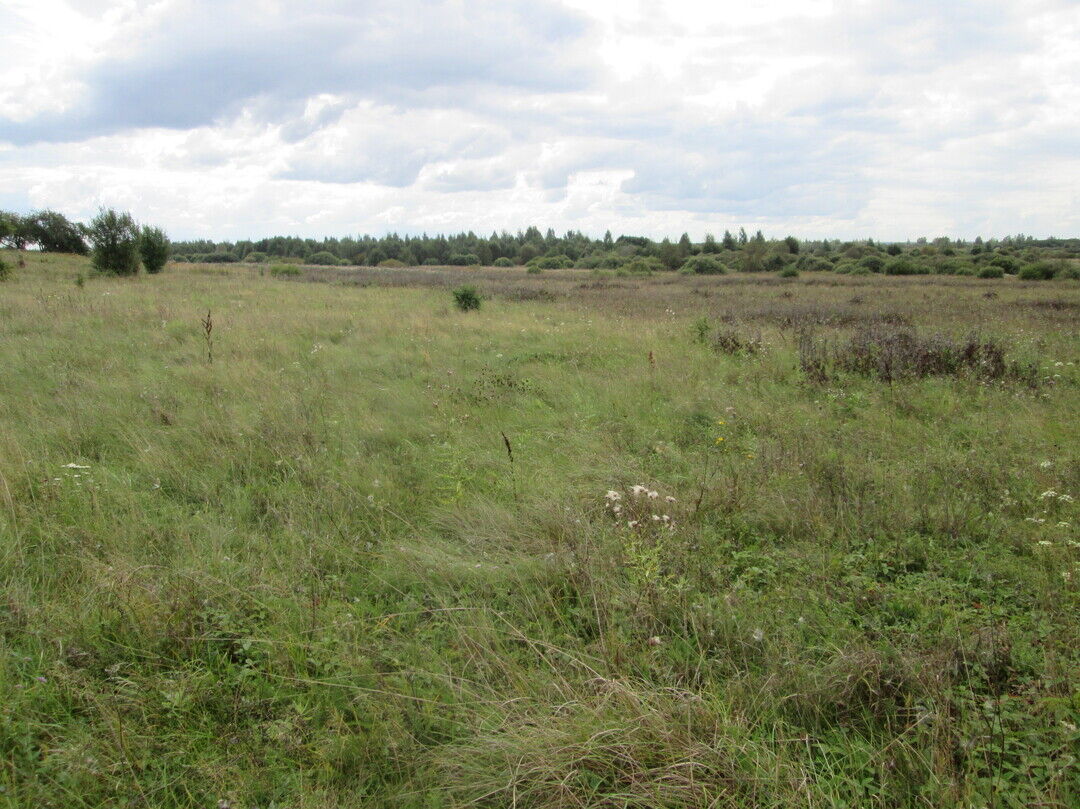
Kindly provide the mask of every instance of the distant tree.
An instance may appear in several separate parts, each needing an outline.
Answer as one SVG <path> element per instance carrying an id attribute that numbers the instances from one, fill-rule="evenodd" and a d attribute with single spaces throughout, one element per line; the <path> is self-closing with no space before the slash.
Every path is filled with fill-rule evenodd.
<path id="1" fill-rule="evenodd" d="M 12 212 L 0 212 L 0 246 L 22 250 L 32 241 L 28 225 L 28 218 Z"/>
<path id="2" fill-rule="evenodd" d="M 319 251 L 307 257 L 307 263 L 314 265 L 329 266 L 336 266 L 340 264 L 340 260 L 332 253 L 328 251 Z"/>
<path id="3" fill-rule="evenodd" d="M 739 231 L 738 240 L 739 245 L 745 245 L 749 243 L 749 238 L 746 231 L 744 227 L 740 227 Z"/>
<path id="4" fill-rule="evenodd" d="M 680 237 L 677 248 L 680 259 L 684 260 L 694 252 L 692 243 L 688 234 L 684 232 Z"/>
<path id="5" fill-rule="evenodd" d="M 24 219 L 24 228 L 30 241 L 36 243 L 43 252 L 53 252 L 85 255 L 88 251 L 82 228 L 69 220 L 61 213 L 50 210 L 42 210 Z"/>
<path id="6" fill-rule="evenodd" d="M 887 254 L 891 256 L 896 256 L 900 255 L 903 251 L 902 250 L 901 245 L 894 243 L 888 245 L 886 249 Z"/>
<path id="7" fill-rule="evenodd" d="M 747 243 L 742 251 L 741 270 L 745 272 L 761 272 L 766 270 L 766 255 L 767 249 L 764 241 L 755 240 Z"/>
<path id="8" fill-rule="evenodd" d="M 710 233 L 705 235 L 702 247 L 702 253 L 707 254 L 715 254 L 720 252 L 720 248 L 716 241 L 715 237 Z"/>
<path id="9" fill-rule="evenodd" d="M 168 260 L 170 249 L 170 242 L 164 231 L 157 227 L 145 226 L 140 229 L 138 248 L 144 267 L 149 274 L 159 273 L 165 266 Z"/>
<path id="10" fill-rule="evenodd" d="M 798 255 L 800 248 L 798 240 L 794 237 L 789 235 L 782 241 L 791 255 Z"/>
<path id="11" fill-rule="evenodd" d="M 753 240 L 760 243 L 765 243 L 766 239 L 762 231 L 759 228 L 755 233 Z"/>
<path id="12" fill-rule="evenodd" d="M 611 231 L 607 230 L 604 235 L 603 239 L 604 247 L 607 249 L 612 249 L 614 242 Z"/>
<path id="13" fill-rule="evenodd" d="M 92 264 L 97 270 L 122 275 L 132 275 L 138 273 L 139 263 L 139 229 L 130 214 L 110 208 L 102 208 L 88 226 L 88 236 L 92 245 Z"/>
<path id="14" fill-rule="evenodd" d="M 722 240 L 722 245 L 725 250 L 733 250 L 737 249 L 737 244 L 735 239 L 729 230 L 725 230 Z"/>

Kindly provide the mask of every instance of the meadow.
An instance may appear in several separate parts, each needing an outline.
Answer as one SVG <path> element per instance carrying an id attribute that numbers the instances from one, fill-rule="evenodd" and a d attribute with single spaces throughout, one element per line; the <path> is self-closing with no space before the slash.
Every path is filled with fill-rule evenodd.
<path id="1" fill-rule="evenodd" d="M 1080 282 L 961 276 L 621 274 L 590 270 L 305 268 L 278 275 L 259 265 L 172 264 L 160 276 L 94 276 L 85 257 L 5 252 L 12 276 L 0 284 L 0 807 L 439 808 L 1076 807 L 1080 789 Z M 449 290 L 471 282 L 485 297 L 479 311 L 457 311 Z"/>

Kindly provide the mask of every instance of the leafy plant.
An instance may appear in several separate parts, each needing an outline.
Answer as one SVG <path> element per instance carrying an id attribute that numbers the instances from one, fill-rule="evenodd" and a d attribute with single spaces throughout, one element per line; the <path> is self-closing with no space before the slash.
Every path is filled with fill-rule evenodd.
<path id="1" fill-rule="evenodd" d="M 159 273 L 165 266 L 168 260 L 170 249 L 170 243 L 164 231 L 158 227 L 145 226 L 140 230 L 139 243 L 139 250 L 143 265 L 147 272 L 153 274 Z"/>
<path id="2" fill-rule="evenodd" d="M 452 290 L 452 295 L 456 306 L 462 311 L 478 310 L 481 305 L 481 299 L 476 287 L 469 285 L 465 285 Z"/>
<path id="3" fill-rule="evenodd" d="M 139 244 L 140 232 L 134 220 L 129 213 L 103 208 L 89 224 L 88 233 L 92 246 L 92 264 L 98 271 L 123 275 L 132 275 L 138 273 L 139 263 Z"/>

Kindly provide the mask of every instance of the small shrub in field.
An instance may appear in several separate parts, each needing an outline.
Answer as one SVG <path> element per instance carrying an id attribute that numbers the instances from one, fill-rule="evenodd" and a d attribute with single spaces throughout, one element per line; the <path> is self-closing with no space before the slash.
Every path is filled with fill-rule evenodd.
<path id="1" fill-rule="evenodd" d="M 1048 262 L 1039 262 L 1026 265 L 1019 270 L 1019 278 L 1022 280 L 1048 280 L 1053 278 L 1054 274 L 1054 267 Z"/>
<path id="2" fill-rule="evenodd" d="M 466 285 L 454 289 L 452 293 L 456 306 L 463 311 L 467 311 L 479 309 L 481 304 L 481 299 L 478 292 L 474 286 Z"/>
<path id="3" fill-rule="evenodd" d="M 245 255 L 243 261 L 246 263 L 265 263 L 269 257 L 264 252 L 253 251 Z"/>
<path id="4" fill-rule="evenodd" d="M 890 244 L 886 249 L 887 254 L 891 256 L 897 256 L 901 255 L 903 251 L 901 246 L 897 244 Z"/>
<path id="5" fill-rule="evenodd" d="M 319 251 L 308 257 L 307 263 L 314 265 L 325 266 L 338 266 L 340 262 L 337 256 L 327 251 Z"/>
<path id="6" fill-rule="evenodd" d="M 535 258 L 527 262 L 530 268 L 534 267 L 540 270 L 569 268 L 573 266 L 573 262 L 568 256 L 562 255 L 554 255 Z"/>
<path id="7" fill-rule="evenodd" d="M 481 264 L 479 257 L 474 254 L 454 254 L 449 257 L 447 264 L 451 266 L 477 266 Z"/>
<path id="8" fill-rule="evenodd" d="M 778 275 L 782 278 L 794 278 L 799 276 L 799 272 L 796 268 L 792 266 L 788 266 L 781 270 Z"/>
<path id="9" fill-rule="evenodd" d="M 297 266 L 289 264 L 275 264 L 270 267 L 270 274 L 274 277 L 295 277 L 301 275 L 301 271 Z"/>
<path id="10" fill-rule="evenodd" d="M 997 255 L 990 262 L 991 265 L 1001 268 L 1005 273 L 1012 274 L 1016 274 L 1020 268 L 1020 262 L 1013 257 L 1004 255 Z"/>
<path id="11" fill-rule="evenodd" d="M 514 266 L 513 262 L 507 257 L 500 257 L 493 262 L 493 266 L 501 268 L 508 268 Z"/>
<path id="12" fill-rule="evenodd" d="M 820 271 L 833 271 L 834 265 L 826 259 L 815 256 L 803 255 L 800 259 L 796 266 L 801 270 L 817 272 Z"/>
<path id="13" fill-rule="evenodd" d="M 901 256 L 892 259 L 885 266 L 885 274 L 890 275 L 908 275 L 929 274 L 929 268 L 924 265 L 918 263 L 909 257 L 905 256 Z"/>
<path id="14" fill-rule="evenodd" d="M 383 268 L 402 268 L 406 266 L 405 263 L 397 259 L 386 259 L 379 262 L 377 266 Z"/>
<path id="15" fill-rule="evenodd" d="M 727 270 L 726 266 L 715 256 L 708 254 L 702 254 L 689 257 L 680 268 L 680 272 L 688 274 L 724 274 Z"/>
<path id="16" fill-rule="evenodd" d="M 1004 271 L 1000 266 L 993 265 L 989 266 L 985 266 L 978 271 L 978 277 L 984 279 L 991 279 L 1002 278 L 1004 275 Z"/>
<path id="17" fill-rule="evenodd" d="M 1063 280 L 1080 280 L 1080 268 L 1075 265 L 1066 265 L 1058 269 L 1055 275 L 1055 278 Z"/>
<path id="18" fill-rule="evenodd" d="M 860 259 L 858 265 L 867 268 L 870 272 L 877 273 L 882 272 L 885 266 L 885 259 L 878 255 L 867 255 Z"/>
<path id="19" fill-rule="evenodd" d="M 103 208 L 91 222 L 88 228 L 89 238 L 93 246 L 92 253 L 92 264 L 98 271 L 131 276 L 139 271 L 139 229 L 129 213 Z"/>
<path id="20" fill-rule="evenodd" d="M 715 352 L 731 355 L 755 355 L 761 353 L 764 348 L 764 342 L 760 333 L 747 335 L 732 326 L 722 326 L 712 333 L 709 343 Z"/>
<path id="21" fill-rule="evenodd" d="M 526 270 L 527 274 L 541 274 L 542 272 L 541 268 L 536 265 L 528 265 Z"/>
<path id="22" fill-rule="evenodd" d="M 835 267 L 834 272 L 838 274 L 852 274 L 855 269 L 862 271 L 858 274 L 870 274 L 869 270 L 863 267 L 859 267 L 852 262 L 848 261 L 838 263 Z"/>
<path id="23" fill-rule="evenodd" d="M 161 272 L 168 260 L 170 248 L 170 241 L 162 229 L 156 227 L 144 226 L 140 231 L 138 248 L 144 267 L 148 273 L 155 274 Z"/>

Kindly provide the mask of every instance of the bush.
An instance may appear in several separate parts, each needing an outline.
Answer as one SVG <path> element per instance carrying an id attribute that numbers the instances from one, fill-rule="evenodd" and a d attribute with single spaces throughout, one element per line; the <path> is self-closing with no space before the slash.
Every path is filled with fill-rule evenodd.
<path id="1" fill-rule="evenodd" d="M 716 274 L 725 274 L 727 270 L 726 266 L 717 258 L 711 254 L 699 254 L 701 255 L 691 256 L 685 261 L 679 271 L 688 274 L 703 274 L 707 275 Z"/>
<path id="2" fill-rule="evenodd" d="M 1001 268 L 1005 273 L 1012 274 L 1016 274 L 1020 268 L 1020 262 L 1016 259 L 1010 256 L 1002 255 L 996 255 L 990 262 L 991 265 Z"/>
<path id="3" fill-rule="evenodd" d="M 1001 267 L 994 265 L 986 266 L 979 270 L 978 275 L 979 278 L 987 279 L 1002 278 L 1004 275 L 1004 271 Z"/>
<path id="4" fill-rule="evenodd" d="M 452 293 L 456 306 L 462 311 L 467 311 L 479 309 L 481 304 L 481 299 L 475 287 L 468 285 L 453 289 Z"/>
<path id="5" fill-rule="evenodd" d="M 885 259 L 878 255 L 866 255 L 858 261 L 859 266 L 864 267 L 874 273 L 881 273 L 884 269 L 886 264 Z"/>
<path id="6" fill-rule="evenodd" d="M 339 257 L 328 251 L 320 251 L 313 254 L 307 258 L 307 263 L 312 265 L 325 266 L 339 266 L 340 262 Z"/>
<path id="7" fill-rule="evenodd" d="M 394 259 L 385 259 L 379 262 L 378 267 L 383 268 L 402 268 L 408 265 L 398 259 Z"/>
<path id="8" fill-rule="evenodd" d="M 449 257 L 447 264 L 453 266 L 475 266 L 481 264 L 479 257 L 474 254 L 454 254 Z"/>
<path id="9" fill-rule="evenodd" d="M 527 265 L 526 272 L 528 274 L 541 274 L 542 271 L 540 267 L 533 264 L 529 264 L 531 265 Z"/>
<path id="10" fill-rule="evenodd" d="M 145 226 L 140 230 L 138 247 L 143 265 L 148 273 L 155 274 L 161 272 L 168 260 L 170 249 L 170 242 L 164 231 L 156 227 Z"/>
<path id="11" fill-rule="evenodd" d="M 899 256 L 903 252 L 901 246 L 898 244 L 890 244 L 886 249 L 887 254 L 891 256 Z"/>
<path id="12" fill-rule="evenodd" d="M 1019 278 L 1023 280 L 1049 280 L 1055 277 L 1056 269 L 1048 260 L 1025 265 L 1019 272 Z"/>
<path id="13" fill-rule="evenodd" d="M 1055 278 L 1061 280 L 1080 280 L 1080 268 L 1075 265 L 1066 265 L 1059 268 L 1055 274 Z"/>
<path id="14" fill-rule="evenodd" d="M 831 271 L 835 268 L 831 262 L 823 258 L 814 256 L 802 255 L 795 267 L 801 270 L 816 272 L 821 271 Z"/>
<path id="15" fill-rule="evenodd" d="M 204 263 L 234 263 L 238 260 L 235 255 L 229 252 L 220 251 L 212 253 L 194 256 L 193 259 Z"/>
<path id="16" fill-rule="evenodd" d="M 93 245 L 92 256 L 92 264 L 98 271 L 113 273 L 120 275 L 135 275 L 139 270 L 139 229 L 129 213 L 102 208 L 89 225 L 88 234 Z"/>
<path id="17" fill-rule="evenodd" d="M 507 257 L 500 257 L 493 262 L 493 266 L 501 268 L 508 268 L 514 266 L 513 262 Z"/>
<path id="18" fill-rule="evenodd" d="M 293 277 L 301 275 L 301 270 L 296 265 L 288 264 L 275 264 L 270 267 L 270 274 L 274 277 Z"/>
<path id="19" fill-rule="evenodd" d="M 253 251 L 246 254 L 242 260 L 246 263 L 265 263 L 268 259 L 267 254 L 257 251 Z"/>
<path id="20" fill-rule="evenodd" d="M 0 282 L 8 280 L 11 276 L 10 266 L 0 258 Z"/>
<path id="21" fill-rule="evenodd" d="M 797 269 L 793 266 L 789 266 L 782 269 L 779 273 L 779 277 L 784 278 L 791 278 L 798 277 L 799 273 Z"/>
<path id="22" fill-rule="evenodd" d="M 903 275 L 910 275 L 929 274 L 929 268 L 925 265 L 918 263 L 906 256 L 898 256 L 889 261 L 885 266 L 885 274 L 896 276 Z"/>
<path id="23" fill-rule="evenodd" d="M 535 258 L 529 261 L 527 266 L 531 267 L 535 267 L 540 270 L 549 269 L 560 269 L 573 267 L 573 262 L 567 255 L 554 255 Z"/>

